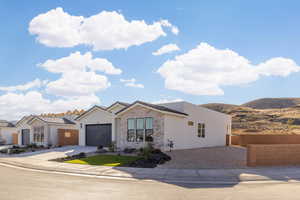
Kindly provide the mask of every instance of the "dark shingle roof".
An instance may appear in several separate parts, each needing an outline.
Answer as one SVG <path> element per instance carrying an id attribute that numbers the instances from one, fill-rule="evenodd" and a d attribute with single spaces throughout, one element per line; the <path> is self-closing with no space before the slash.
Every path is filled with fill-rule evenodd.
<path id="1" fill-rule="evenodd" d="M 114 105 L 118 104 L 122 105 L 126 107 L 130 105 L 131 104 L 123 102 L 117 101 L 105 109 L 107 110 L 114 106 Z"/>
<path id="2" fill-rule="evenodd" d="M 75 118 L 75 120 L 77 120 L 87 113 L 89 112 L 95 108 L 99 108 L 103 110 L 106 110 L 106 108 L 99 106 L 96 105 L 92 107 L 78 116 L 78 117 Z"/>
<path id="3" fill-rule="evenodd" d="M 11 122 L 4 120 L 0 120 L 0 127 L 15 127 L 15 125 Z"/>
<path id="4" fill-rule="evenodd" d="M 122 109 L 115 114 L 118 114 L 122 112 L 135 104 L 140 104 L 156 109 L 161 111 L 173 113 L 182 115 L 186 115 L 187 116 L 188 114 L 172 109 L 168 108 L 164 106 L 153 104 L 148 103 L 141 101 L 135 101 L 135 102 Z"/>
<path id="5" fill-rule="evenodd" d="M 63 117 L 62 118 L 56 117 L 46 117 L 36 116 L 29 121 L 31 121 L 36 118 L 44 122 L 49 123 L 64 124 L 75 124 L 74 122 L 70 120 Z"/>

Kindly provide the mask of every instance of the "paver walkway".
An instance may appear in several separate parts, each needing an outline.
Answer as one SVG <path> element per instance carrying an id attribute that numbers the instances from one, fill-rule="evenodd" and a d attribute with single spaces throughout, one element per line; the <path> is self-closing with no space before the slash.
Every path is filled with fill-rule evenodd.
<path id="1" fill-rule="evenodd" d="M 245 148 L 237 146 L 228 146 L 224 147 L 214 147 L 193 149 L 181 150 L 175 150 L 171 152 L 165 152 L 172 157 L 172 160 L 159 167 L 161 168 L 185 169 L 222 169 L 243 168 L 247 168 L 246 163 L 246 156 L 247 152 Z"/>

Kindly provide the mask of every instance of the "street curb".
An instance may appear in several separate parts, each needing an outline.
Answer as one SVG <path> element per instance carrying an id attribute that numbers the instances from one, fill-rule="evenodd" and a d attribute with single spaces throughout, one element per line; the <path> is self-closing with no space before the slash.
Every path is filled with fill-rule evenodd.
<path id="1" fill-rule="evenodd" d="M 24 169 L 41 171 L 44 172 L 61 173 L 70 175 L 85 176 L 95 177 L 99 178 L 112 179 L 136 181 L 159 181 L 167 183 L 177 183 L 194 184 L 198 184 L 231 185 L 235 185 L 241 183 L 276 183 L 289 182 L 300 183 L 300 181 L 288 179 L 275 179 L 277 180 L 267 178 L 263 178 L 247 180 L 242 180 L 237 177 L 236 180 L 222 179 L 217 180 L 217 177 L 211 177 L 205 180 L 203 177 L 199 180 L 195 179 L 195 177 L 189 179 L 188 177 L 180 178 L 169 178 L 145 176 L 137 177 L 116 176 L 112 175 L 106 175 L 97 173 L 85 172 L 81 170 L 72 170 L 72 173 L 70 170 L 58 168 L 43 167 L 39 166 L 20 163 L 12 161 L 0 160 L 0 163 L 7 165 L 11 167 L 15 167 Z"/>
<path id="2" fill-rule="evenodd" d="M 73 175 L 87 176 L 91 176 L 100 178 L 104 178 L 109 179 L 107 178 L 123 180 L 140 181 L 159 181 L 169 183 L 181 183 L 202 184 L 222 184 L 222 185 L 226 184 L 230 185 L 233 184 L 237 184 L 242 181 L 235 180 L 237 181 L 231 181 L 223 179 L 224 180 L 216 180 L 218 179 L 212 180 L 196 180 L 195 178 L 189 180 L 182 178 L 169 178 L 145 176 L 137 177 L 113 176 L 115 175 L 106 175 L 95 173 L 86 172 L 78 170 L 72 170 L 72 172 L 69 171 L 71 170 L 66 170 L 59 168 L 55 168 L 43 167 L 34 165 L 30 165 L 11 161 L 7 161 L 3 160 L 0 159 L 0 166 L 2 162 L 2 164 L 7 165 L 12 167 L 16 167 L 25 169 L 41 171 L 46 172 L 61 173 Z"/>

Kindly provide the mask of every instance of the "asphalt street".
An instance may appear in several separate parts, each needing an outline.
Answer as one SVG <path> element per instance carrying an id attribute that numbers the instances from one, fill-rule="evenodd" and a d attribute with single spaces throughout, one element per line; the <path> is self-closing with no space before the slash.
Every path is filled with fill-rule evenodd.
<path id="1" fill-rule="evenodd" d="M 94 177 L 76 176 L 64 174 L 59 174 L 48 172 L 43 172 L 9 167 L 0 165 L 0 200 L 14 200 L 18 199 L 27 200 L 42 200 L 46 199 L 65 200 L 71 199 L 76 200 L 82 199 L 87 200 L 101 199 L 102 200 L 128 199 L 133 200 L 146 200 L 151 199 L 158 200 L 162 199 L 167 200 L 175 200 L 180 199 L 185 200 L 190 199 L 219 200 L 233 200 L 231 199 L 244 200 L 263 200 L 270 199 L 274 200 L 289 199 L 300 199 L 300 183 L 272 183 L 268 182 L 262 183 L 243 183 L 235 185 L 227 184 L 201 184 L 167 183 L 156 181 L 142 181 L 126 180 L 104 179 Z"/>

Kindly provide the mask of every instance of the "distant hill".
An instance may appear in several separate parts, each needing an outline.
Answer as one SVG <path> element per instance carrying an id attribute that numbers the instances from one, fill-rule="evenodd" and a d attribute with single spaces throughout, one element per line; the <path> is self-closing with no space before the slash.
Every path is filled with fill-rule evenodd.
<path id="1" fill-rule="evenodd" d="M 224 113 L 226 113 L 231 110 L 239 108 L 241 106 L 231 104 L 215 103 L 210 103 L 208 104 L 202 104 L 201 106 L 209 109 Z"/>
<path id="2" fill-rule="evenodd" d="M 232 133 L 235 134 L 300 134 L 300 98 L 262 98 L 264 99 L 259 99 L 240 105 L 217 103 L 203 104 L 199 106 L 201 106 L 217 111 L 228 114 L 232 116 Z"/>
<path id="3" fill-rule="evenodd" d="M 263 99 L 259 99 L 248 102 L 244 104 L 242 104 L 242 106 L 257 109 L 275 109 L 288 108 L 300 105 L 300 98 L 261 98 Z"/>

